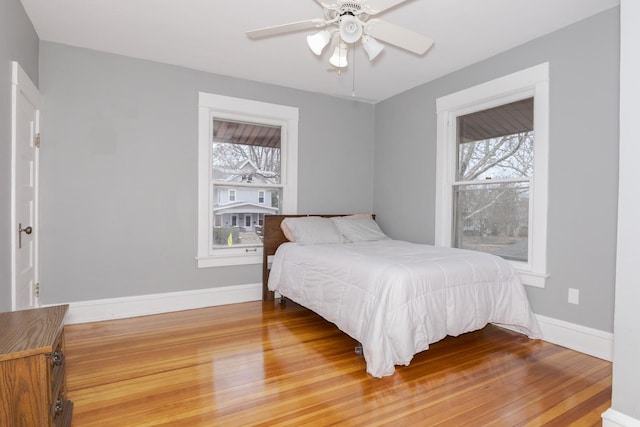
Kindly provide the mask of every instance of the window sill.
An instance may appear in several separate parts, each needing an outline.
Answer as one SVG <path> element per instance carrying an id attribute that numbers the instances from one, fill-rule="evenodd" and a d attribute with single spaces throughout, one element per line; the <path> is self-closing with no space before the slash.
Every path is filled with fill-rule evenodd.
<path id="1" fill-rule="evenodd" d="M 540 288 L 546 288 L 546 281 L 549 276 L 548 274 L 538 273 L 530 271 L 518 270 L 521 278 L 522 284 L 530 286 Z"/>
<path id="2" fill-rule="evenodd" d="M 250 255 L 228 256 L 201 256 L 196 258 L 198 268 L 223 267 L 228 266 L 247 265 L 262 264 L 263 260 L 261 254 L 257 255 Z"/>

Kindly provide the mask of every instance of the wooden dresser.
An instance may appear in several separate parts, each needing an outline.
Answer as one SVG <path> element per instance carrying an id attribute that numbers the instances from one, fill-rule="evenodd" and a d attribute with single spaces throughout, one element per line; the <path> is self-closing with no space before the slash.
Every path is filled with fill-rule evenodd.
<path id="1" fill-rule="evenodd" d="M 73 404 L 66 397 L 65 361 L 64 350 L 64 319 L 68 305 L 57 306 L 12 312 L 0 313 L 0 426 L 23 427 L 70 426 Z"/>

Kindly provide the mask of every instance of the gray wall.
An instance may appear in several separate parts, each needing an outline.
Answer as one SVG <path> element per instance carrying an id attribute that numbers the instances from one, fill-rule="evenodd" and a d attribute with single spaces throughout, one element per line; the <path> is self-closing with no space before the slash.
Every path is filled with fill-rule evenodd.
<path id="1" fill-rule="evenodd" d="M 197 193 L 197 121 L 198 91 L 202 91 L 292 106 L 299 108 L 299 171 L 298 204 L 300 212 L 370 212 L 372 208 L 373 146 L 374 106 L 367 104 L 210 74 L 167 65 L 44 42 L 40 45 L 40 89 L 44 99 L 41 158 L 41 268 L 42 302 L 48 304 L 176 291 L 261 282 L 261 266 L 198 269 L 196 265 Z"/>
<path id="2" fill-rule="evenodd" d="M 551 276 L 545 289 L 526 287 L 535 313 L 609 332 L 613 330 L 618 161 L 619 37 L 619 8 L 615 8 L 453 73 L 377 104 L 375 114 L 374 209 L 383 228 L 393 237 L 425 243 L 433 243 L 435 226 L 436 140 L 436 98 L 544 62 L 550 62 L 550 131 L 548 249 L 548 272 Z M 569 287 L 580 289 L 580 305 L 567 304 Z"/>
<path id="3" fill-rule="evenodd" d="M 11 182 L 11 61 L 18 61 L 34 83 L 38 85 L 38 37 L 19 0 L 1 0 L 0 5 L 0 311 L 7 311 L 11 309 L 11 249 L 10 204 Z"/>

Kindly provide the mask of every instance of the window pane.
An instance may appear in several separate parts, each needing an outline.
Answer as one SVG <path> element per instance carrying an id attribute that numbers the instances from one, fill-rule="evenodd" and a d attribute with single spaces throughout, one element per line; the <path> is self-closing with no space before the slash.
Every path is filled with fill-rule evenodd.
<path id="1" fill-rule="evenodd" d="M 212 159 L 212 174 L 214 181 L 253 183 L 264 184 L 279 184 L 281 172 L 281 127 L 258 124 L 235 122 L 213 119 Z"/>
<path id="2" fill-rule="evenodd" d="M 507 179 L 533 176 L 533 146 L 534 142 L 533 123 L 533 97 L 523 100 L 462 116 L 457 117 L 457 181 L 468 181 L 492 179 Z"/>
<path id="3" fill-rule="evenodd" d="M 212 155 L 211 162 L 213 182 L 213 217 L 213 230 L 212 249 L 218 249 L 242 247 L 247 248 L 262 246 L 262 227 L 264 214 L 276 214 L 280 211 L 281 189 L 268 186 L 280 183 L 281 167 L 281 130 L 278 126 L 213 119 Z"/>
<path id="4" fill-rule="evenodd" d="M 451 246 L 495 254 L 507 259 L 528 262 L 529 189 L 529 181 L 525 182 L 492 184 L 476 184 L 459 186 L 454 188 L 453 201 L 454 219 L 453 242 Z"/>

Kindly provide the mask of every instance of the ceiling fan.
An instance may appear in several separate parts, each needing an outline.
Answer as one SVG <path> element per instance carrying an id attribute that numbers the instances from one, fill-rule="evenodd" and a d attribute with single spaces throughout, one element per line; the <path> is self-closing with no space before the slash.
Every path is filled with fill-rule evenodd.
<path id="1" fill-rule="evenodd" d="M 324 18 L 311 19 L 246 31 L 248 37 L 254 39 L 264 38 L 291 32 L 313 29 L 321 29 L 320 31 L 307 37 L 308 47 L 317 55 L 321 55 L 325 47 L 331 43 L 334 47 L 332 55 L 329 60 L 330 64 L 339 69 L 348 66 L 347 57 L 348 45 L 352 45 L 360 41 L 371 62 L 384 48 L 383 42 L 420 55 L 424 54 L 433 44 L 432 39 L 416 32 L 388 22 L 372 17 L 408 0 L 314 0 L 324 8 Z"/>

